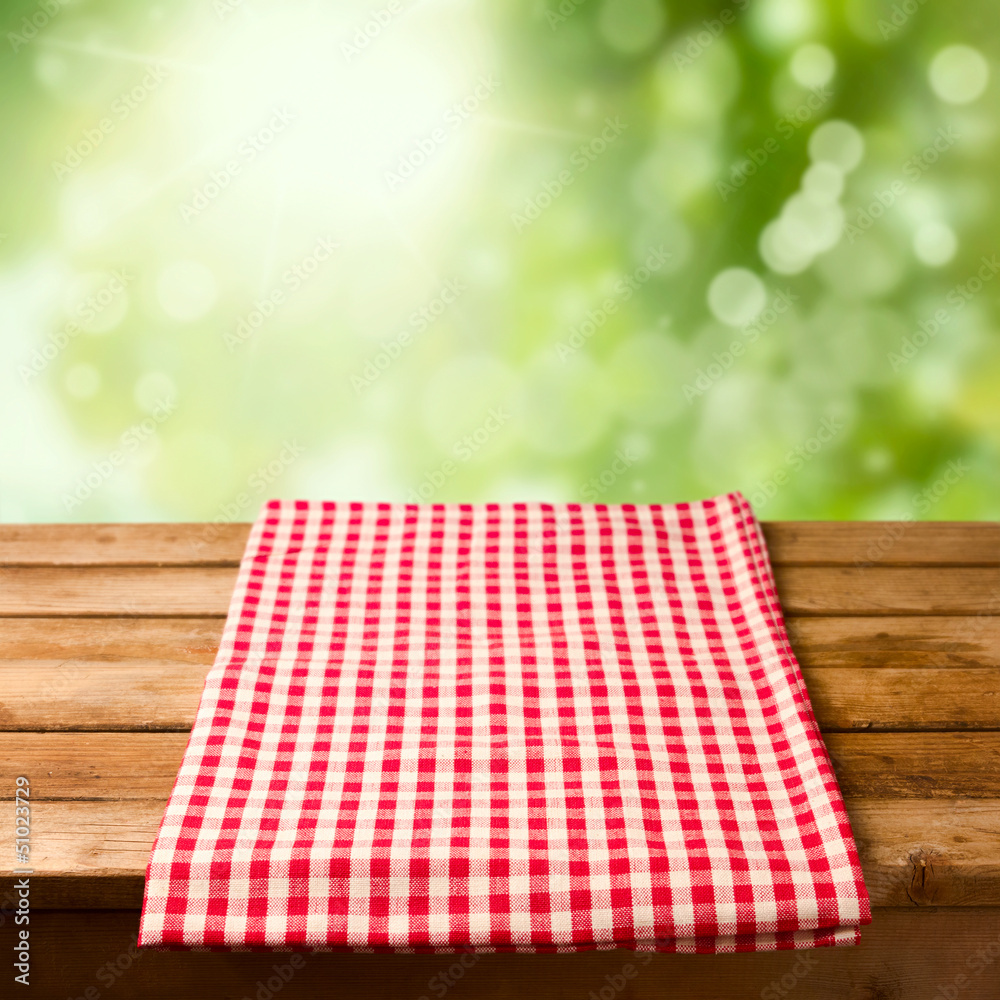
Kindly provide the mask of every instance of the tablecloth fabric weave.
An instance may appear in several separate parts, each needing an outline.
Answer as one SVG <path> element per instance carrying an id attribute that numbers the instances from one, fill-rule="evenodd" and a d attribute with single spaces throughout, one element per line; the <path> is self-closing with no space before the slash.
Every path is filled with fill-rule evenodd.
<path id="1" fill-rule="evenodd" d="M 784 626 L 762 535 L 745 499 L 732 493 L 697 503 L 669 505 L 498 504 L 468 505 L 270 501 L 252 527 L 221 643 L 148 867 L 139 943 L 152 947 L 458 951 L 560 951 L 620 947 L 685 952 L 729 952 L 854 943 L 871 914 L 848 818 Z"/>

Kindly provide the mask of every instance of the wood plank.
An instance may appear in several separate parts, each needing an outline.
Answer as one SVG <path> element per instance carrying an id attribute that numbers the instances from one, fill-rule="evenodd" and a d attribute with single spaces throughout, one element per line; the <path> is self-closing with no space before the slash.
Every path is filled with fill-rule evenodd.
<path id="1" fill-rule="evenodd" d="M 246 521 L 233 523 L 0 525 L 0 566 L 100 566 L 236 565 L 242 556 L 250 526 Z M 992 522 L 787 522 L 762 522 L 772 562 L 776 565 L 851 565 L 875 563 L 879 565 L 937 565 L 1000 566 L 1000 525 Z"/>
<path id="2" fill-rule="evenodd" d="M 66 615 L 77 616 L 225 616 L 237 573 L 233 567 L 102 567 L 78 568 L 17 567 L 0 569 L 0 616 Z M 788 615 L 994 615 L 1000 612 L 1000 570 L 995 568 L 811 567 L 779 567 L 775 574 L 782 606 Z"/>
<path id="3" fill-rule="evenodd" d="M 167 660 L 142 660 L 108 661 L 67 659 L 39 661 L 0 661 L 0 731 L 99 731 L 142 730 L 188 732 L 193 724 L 209 664 Z"/>
<path id="4" fill-rule="evenodd" d="M 69 802 L 37 802 L 32 805 L 31 900 L 33 909 L 70 908 L 140 908 L 146 866 L 165 806 L 164 799 Z M 4 824 L 0 829 L 0 894 L 6 892 L 14 881 L 10 860 L 14 855 L 12 824 Z"/>
<path id="5" fill-rule="evenodd" d="M 792 646 L 801 665 L 810 668 L 842 667 L 863 668 L 893 668 L 1000 667 L 1000 616 L 980 615 L 967 617 L 927 616 L 829 617 L 786 617 L 785 622 Z"/>
<path id="6" fill-rule="evenodd" d="M 76 616 L 161 616 L 166 617 L 225 616 L 238 571 L 231 567 L 152 567 L 30 568 L 16 567 L 0 570 L 0 616 L 51 616 L 61 614 Z"/>
<path id="7" fill-rule="evenodd" d="M 1000 670 L 988 668 L 967 669 L 862 669 L 842 668 L 838 669 L 804 669 L 803 674 L 817 720 L 824 731 L 851 731 L 892 732 L 934 730 L 1000 730 Z"/>
<path id="8" fill-rule="evenodd" d="M 934 617 L 790 617 L 785 620 L 796 655 L 804 667 L 906 668 L 929 667 L 1000 667 L 1000 616 Z M 58 616 L 54 617 L 7 618 L 0 629 L 0 659 L 59 659 L 69 653 L 76 659 L 158 659 L 211 664 L 223 630 L 221 618 L 79 618 Z"/>
<path id="9" fill-rule="evenodd" d="M 187 660 L 108 660 L 68 659 L 0 661 L 0 731 L 109 731 L 128 730 L 187 731 L 192 726 L 207 671 L 213 657 L 205 655 Z M 887 732 L 1000 729 L 1000 668 L 948 669 L 845 668 L 805 668 L 803 672 L 816 716 L 823 732 Z"/>
<path id="10" fill-rule="evenodd" d="M 0 627 L 0 660 L 59 660 L 70 657 L 76 660 L 168 660 L 187 663 L 212 664 L 225 626 L 222 618 L 155 618 L 39 616 L 27 618 L 6 618 Z"/>
<path id="11" fill-rule="evenodd" d="M 775 571 L 779 599 L 785 612 L 790 615 L 995 615 L 1000 613 L 1000 570 L 993 568 L 915 567 L 778 567 Z"/>
<path id="12" fill-rule="evenodd" d="M 993 522 L 874 522 L 785 521 L 762 523 L 772 565 L 815 565 L 1000 566 L 1000 524 Z"/>
<path id="13" fill-rule="evenodd" d="M 20 733 L 15 736 L 0 734 L 0 800 L 13 800 L 16 776 L 25 775 L 31 780 L 31 801 L 160 800 L 164 809 L 176 778 L 188 739 L 188 733 Z"/>
<path id="14" fill-rule="evenodd" d="M 188 739 L 187 733 L 0 733 L 0 800 L 12 798 L 17 775 L 30 776 L 33 801 L 65 801 L 162 799 L 165 804 L 174 783 Z M 844 796 L 857 799 L 930 798 L 966 799 L 1000 798 L 1000 733 L 916 734 L 830 734 L 825 738 Z"/>
<path id="15" fill-rule="evenodd" d="M 954 808 L 963 808 L 963 799 L 1000 798 L 1000 733 L 908 733 L 878 734 L 839 733 L 825 735 L 824 740 L 837 774 L 842 794 L 851 799 L 935 798 L 953 800 Z"/>
<path id="16" fill-rule="evenodd" d="M 147 1000 L 246 998 L 293 1000 L 317 997 L 363 997 L 367 1000 L 420 1000 L 447 995 L 451 1000 L 505 1000 L 520 996 L 550 1000 L 603 1000 L 616 996 L 624 1000 L 716 1000 L 720 997 L 775 1000 L 798 996 L 812 1000 L 993 1000 L 1000 995 L 1000 961 L 993 960 L 1000 937 L 1000 909 L 909 908 L 876 909 L 858 947 L 720 956 L 586 952 L 564 955 L 493 955 L 459 956 L 338 953 L 303 954 L 136 952 L 133 943 L 138 930 L 137 911 L 42 911 L 32 917 L 32 947 L 36 949 L 30 991 L 39 1000 L 64 1000 L 68 997 L 140 996 Z"/>
<path id="17" fill-rule="evenodd" d="M 1000 901 L 1000 860 L 996 849 L 1000 838 L 1000 801 L 989 799 L 925 800 L 917 799 L 845 799 L 873 905 L 958 906 L 997 905 Z"/>
<path id="18" fill-rule="evenodd" d="M 247 522 L 225 523 L 206 522 L 202 523 L 106 524 L 74 524 L 0 525 L 0 566 L 185 566 L 238 565 L 245 547 L 250 527 Z"/>
<path id="19" fill-rule="evenodd" d="M 873 906 L 1000 906 L 1000 860 L 996 848 L 1000 838 L 1000 799 L 846 799 Z M 37 801 L 32 808 L 32 903 L 36 908 L 139 908 L 145 869 L 164 808 L 164 800 Z M 13 824 L 0 825 L 0 859 L 13 858 Z M 14 879 L 9 868 L 0 869 L 0 894 L 10 889 Z"/>

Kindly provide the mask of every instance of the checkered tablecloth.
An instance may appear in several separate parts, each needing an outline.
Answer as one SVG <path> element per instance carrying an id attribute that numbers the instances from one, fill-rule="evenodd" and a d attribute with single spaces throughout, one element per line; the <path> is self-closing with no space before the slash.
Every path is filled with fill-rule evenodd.
<path id="1" fill-rule="evenodd" d="M 687 952 L 726 952 L 854 943 L 871 914 L 848 818 L 786 635 L 761 532 L 744 498 L 733 494 L 677 506 L 550 504 L 423 505 L 272 501 L 252 528 L 221 643 L 148 867 L 139 943 L 151 947 L 296 948 L 414 951 L 485 950 L 563 951 L 619 947 Z"/>

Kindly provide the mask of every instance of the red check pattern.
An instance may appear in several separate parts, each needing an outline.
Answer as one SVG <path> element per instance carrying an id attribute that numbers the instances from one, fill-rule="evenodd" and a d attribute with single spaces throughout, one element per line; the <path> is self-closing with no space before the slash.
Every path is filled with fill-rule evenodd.
<path id="1" fill-rule="evenodd" d="M 685 952 L 729 952 L 855 943 L 871 915 L 854 842 L 835 777 L 788 641 L 761 532 L 745 499 L 735 494 L 678 506 L 548 504 L 424 505 L 271 501 L 253 526 L 219 650 L 148 867 L 139 943 L 159 948 L 561 951 L 620 947 Z"/>

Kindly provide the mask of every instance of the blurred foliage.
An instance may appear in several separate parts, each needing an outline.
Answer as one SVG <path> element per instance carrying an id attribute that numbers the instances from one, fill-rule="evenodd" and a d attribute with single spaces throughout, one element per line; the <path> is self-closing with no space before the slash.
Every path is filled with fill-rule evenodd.
<path id="1" fill-rule="evenodd" d="M 35 0 L 0 8 L 0 128 L 3 138 L 0 196 L 0 520 L 249 519 L 266 496 L 450 501 L 531 499 L 673 502 L 741 488 L 765 518 L 994 518 L 1000 515 L 1000 350 L 996 266 L 1000 8 L 986 1 L 736 0 L 732 3 L 572 0 L 490 3 L 203 0 L 158 4 L 105 0 Z"/>

